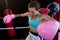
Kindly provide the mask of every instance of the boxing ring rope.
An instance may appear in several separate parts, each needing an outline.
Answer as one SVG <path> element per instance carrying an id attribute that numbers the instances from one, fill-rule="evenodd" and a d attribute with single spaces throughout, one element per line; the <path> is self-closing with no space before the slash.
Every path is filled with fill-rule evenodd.
<path id="1" fill-rule="evenodd" d="M 13 28 L 15 27 L 11 27 L 9 28 L 0 28 L 0 30 L 5 30 L 16 29 L 21 29 L 30 28 L 28 27 L 17 27 Z"/>
<path id="2" fill-rule="evenodd" d="M 15 27 L 15 29 L 23 29 L 28 28 L 30 27 Z"/>

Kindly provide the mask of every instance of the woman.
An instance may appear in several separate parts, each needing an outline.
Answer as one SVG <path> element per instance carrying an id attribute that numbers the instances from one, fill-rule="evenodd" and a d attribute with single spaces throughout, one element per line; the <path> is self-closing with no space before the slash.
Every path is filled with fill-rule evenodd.
<path id="1" fill-rule="evenodd" d="M 22 17 L 27 16 L 29 20 L 29 24 L 30 30 L 29 34 L 26 39 L 27 40 L 42 40 L 41 36 L 40 38 L 36 30 L 37 26 L 41 23 L 39 20 L 39 19 L 41 15 L 41 13 L 39 13 L 40 6 L 38 2 L 36 1 L 32 1 L 34 2 L 30 2 L 28 5 L 28 10 L 30 11 L 23 14 L 19 14 L 15 16 L 17 17 L 22 16 Z"/>
<path id="2" fill-rule="evenodd" d="M 28 5 L 28 10 L 30 11 L 23 14 L 19 14 L 15 16 L 17 17 L 22 16 L 22 17 L 27 16 L 29 20 L 29 24 L 30 30 L 29 34 L 26 39 L 27 40 L 43 40 L 38 34 L 36 28 L 37 30 L 38 25 L 41 24 L 42 21 L 40 21 L 41 13 L 39 12 L 40 10 L 39 11 L 40 7 L 40 6 L 38 2 L 36 1 L 32 1 L 34 2 L 30 2 Z M 49 8 L 47 12 L 51 11 L 49 10 Z M 47 20 L 48 20 L 48 19 L 47 18 Z"/>

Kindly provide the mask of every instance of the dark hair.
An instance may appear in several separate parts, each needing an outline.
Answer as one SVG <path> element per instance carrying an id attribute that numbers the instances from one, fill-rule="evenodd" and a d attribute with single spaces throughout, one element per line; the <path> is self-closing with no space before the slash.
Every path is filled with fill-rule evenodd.
<path id="1" fill-rule="evenodd" d="M 50 9 L 50 13 L 48 15 L 52 17 L 54 17 L 59 10 L 59 4 L 55 2 L 51 3 L 48 7 Z"/>
<path id="2" fill-rule="evenodd" d="M 35 0 L 36 1 L 32 1 L 28 4 L 28 8 L 34 7 L 37 11 L 40 7 L 40 6 L 39 2 Z"/>

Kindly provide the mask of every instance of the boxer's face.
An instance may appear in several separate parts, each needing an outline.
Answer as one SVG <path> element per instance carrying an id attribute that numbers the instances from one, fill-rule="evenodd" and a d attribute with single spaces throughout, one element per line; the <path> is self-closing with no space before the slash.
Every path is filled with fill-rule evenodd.
<path id="1" fill-rule="evenodd" d="M 37 15 L 39 11 L 38 11 L 33 7 L 29 8 L 28 9 L 31 15 Z"/>

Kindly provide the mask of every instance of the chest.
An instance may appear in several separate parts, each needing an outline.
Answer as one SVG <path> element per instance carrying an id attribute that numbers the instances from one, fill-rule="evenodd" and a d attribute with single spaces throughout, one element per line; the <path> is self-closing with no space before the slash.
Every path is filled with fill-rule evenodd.
<path id="1" fill-rule="evenodd" d="M 40 23 L 39 19 L 41 18 L 37 16 L 38 17 L 32 18 L 33 17 L 29 17 L 29 23 L 32 24 L 36 24 Z"/>

